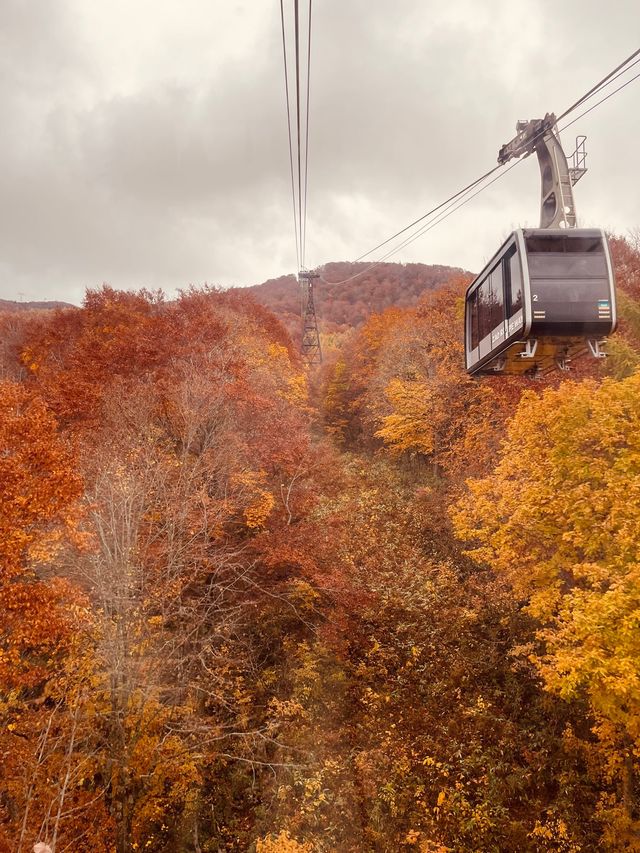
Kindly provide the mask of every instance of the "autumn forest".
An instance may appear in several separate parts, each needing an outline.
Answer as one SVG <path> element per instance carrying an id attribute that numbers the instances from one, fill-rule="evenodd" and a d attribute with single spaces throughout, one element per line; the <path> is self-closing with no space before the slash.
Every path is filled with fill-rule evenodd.
<path id="1" fill-rule="evenodd" d="M 640 241 L 611 237 L 621 319 L 604 367 L 589 358 L 539 380 L 467 377 L 462 350 L 462 295 L 471 275 L 445 267 L 386 264 L 341 289 L 317 290 L 325 361 L 308 371 L 299 356 L 295 282 L 283 279 L 249 290 L 190 289 L 173 300 L 149 291 L 88 290 L 82 308 L 3 309 L 0 316 L 0 852 L 30 853 L 39 842 L 54 853 L 255 851 L 259 853 L 509 851 L 640 851 Z M 327 278 L 342 278 L 348 264 L 328 265 Z"/>

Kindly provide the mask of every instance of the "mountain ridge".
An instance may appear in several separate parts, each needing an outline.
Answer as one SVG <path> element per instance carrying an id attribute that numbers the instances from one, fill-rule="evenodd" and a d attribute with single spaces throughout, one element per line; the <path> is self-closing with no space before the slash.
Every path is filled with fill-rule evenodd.
<path id="1" fill-rule="evenodd" d="M 390 307 L 413 307 L 425 292 L 439 289 L 454 278 L 472 276 L 469 272 L 461 268 L 435 264 L 407 263 L 384 263 L 373 265 L 366 263 L 331 262 L 322 267 L 314 288 L 315 303 L 320 330 L 327 333 L 339 332 L 362 325 L 372 313 L 380 313 Z M 287 328 L 294 338 L 299 337 L 300 313 L 300 297 L 296 276 L 289 274 L 247 287 L 233 289 L 251 292 L 258 302 L 270 309 Z"/>
<path id="2" fill-rule="evenodd" d="M 7 311 L 53 310 L 63 308 L 76 308 L 76 306 L 66 302 L 57 300 L 29 301 L 25 302 L 12 300 L 0 299 L 0 310 Z"/>

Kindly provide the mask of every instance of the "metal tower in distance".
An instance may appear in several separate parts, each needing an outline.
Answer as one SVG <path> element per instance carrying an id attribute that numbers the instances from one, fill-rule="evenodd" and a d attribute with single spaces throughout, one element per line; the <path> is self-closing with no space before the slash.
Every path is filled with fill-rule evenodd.
<path id="1" fill-rule="evenodd" d="M 313 280 L 319 277 L 317 273 L 301 270 L 298 276 L 301 293 L 302 339 L 302 354 L 305 362 L 308 366 L 322 363 L 322 355 L 313 295 Z"/>

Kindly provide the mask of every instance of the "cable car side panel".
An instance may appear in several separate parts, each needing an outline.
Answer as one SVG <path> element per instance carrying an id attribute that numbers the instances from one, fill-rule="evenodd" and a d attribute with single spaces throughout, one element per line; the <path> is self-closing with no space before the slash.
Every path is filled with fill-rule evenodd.
<path id="1" fill-rule="evenodd" d="M 467 371 L 471 374 L 504 372 L 510 374 L 536 374 L 554 368 L 567 369 L 572 358 L 590 350 L 595 357 L 603 357 L 602 340 L 615 329 L 617 319 L 614 281 L 606 237 L 601 229 L 517 229 L 506 241 L 468 288 L 466 295 L 465 355 Z"/>
<path id="2" fill-rule="evenodd" d="M 507 239 L 468 288 L 465 297 L 465 354 L 467 371 L 473 373 L 491 361 L 513 342 L 522 339 L 528 314 L 526 308 L 529 285 L 526 264 L 522 264 L 520 247 L 522 240 L 518 233 L 514 231 Z"/>
<path id="3" fill-rule="evenodd" d="M 615 276 L 612 263 L 608 241 L 605 233 L 603 231 L 603 237 L 604 251 L 607 268 L 610 287 L 611 317 L 611 333 L 615 332 L 618 320 L 617 307 L 616 287 Z"/>

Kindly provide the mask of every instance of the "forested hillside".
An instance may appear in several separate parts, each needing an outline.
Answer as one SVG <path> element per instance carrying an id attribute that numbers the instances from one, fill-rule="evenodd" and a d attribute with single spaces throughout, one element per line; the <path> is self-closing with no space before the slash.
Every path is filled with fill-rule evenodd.
<path id="1" fill-rule="evenodd" d="M 11 311 L 22 311 L 45 310 L 50 310 L 58 308 L 67 308 L 74 307 L 69 303 L 54 301 L 17 301 L 0 299 L 0 311 L 4 312 Z"/>
<path id="2" fill-rule="evenodd" d="M 0 852 L 30 853 L 39 841 L 55 853 L 255 851 L 259 853 L 510 851 L 639 851 L 640 836 L 640 245 L 619 238 L 612 241 L 622 320 L 604 367 L 591 360 L 542 381 L 508 378 L 470 379 L 463 370 L 461 302 L 468 275 L 448 268 L 386 265 L 318 300 L 335 328 L 358 327 L 338 340 L 319 370 L 308 375 L 286 328 L 252 293 L 191 290 L 170 303 L 157 294 L 90 290 L 81 309 L 3 315 L 0 354 L 0 608 Z M 279 316 L 296 313 L 295 291 L 281 278 L 257 291 Z M 343 279 L 353 268 L 338 264 L 325 267 L 327 280 Z"/>
<path id="3" fill-rule="evenodd" d="M 320 270 L 315 289 L 315 301 L 321 333 L 330 334 L 361 326 L 372 313 L 380 313 L 389 307 L 409 307 L 415 305 L 424 293 L 439 288 L 453 277 L 463 274 L 462 270 L 437 265 L 385 263 L 378 264 L 341 262 L 325 264 Z M 262 304 L 271 309 L 284 324 L 295 341 L 300 336 L 300 298 L 298 285 L 294 276 L 288 275 L 246 289 Z"/>

